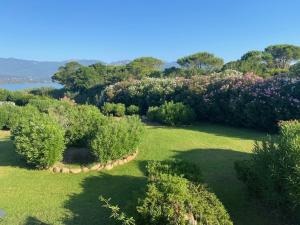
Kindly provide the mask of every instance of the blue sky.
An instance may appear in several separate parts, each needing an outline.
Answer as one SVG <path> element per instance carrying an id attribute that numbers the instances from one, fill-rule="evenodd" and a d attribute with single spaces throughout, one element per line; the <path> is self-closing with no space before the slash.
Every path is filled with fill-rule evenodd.
<path id="1" fill-rule="evenodd" d="M 201 51 L 208 51 L 222 57 L 227 61 L 238 58 L 248 50 L 261 49 L 271 44 L 286 43 L 300 45 L 300 0 L 294 0 L 222 0 L 108 0 L 1 0 L 0 5 L 0 57 L 10 57 L 41 60 L 90 59 L 99 59 L 107 62 L 134 58 L 141 56 L 151 56 L 160 58 L 167 61 L 173 61 L 182 56 Z"/>

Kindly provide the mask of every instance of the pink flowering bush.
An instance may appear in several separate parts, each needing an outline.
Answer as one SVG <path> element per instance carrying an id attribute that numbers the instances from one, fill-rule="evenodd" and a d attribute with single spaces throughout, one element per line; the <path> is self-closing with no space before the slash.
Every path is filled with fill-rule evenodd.
<path id="1" fill-rule="evenodd" d="M 146 113 L 149 107 L 162 105 L 166 101 L 181 102 L 192 107 L 196 113 L 197 119 L 239 126 L 268 130 L 276 130 L 278 121 L 283 120 L 300 119 L 300 79 L 280 76 L 264 79 L 253 74 L 249 73 L 244 75 L 236 74 L 222 76 L 219 74 L 215 74 L 208 76 L 202 76 L 192 77 L 188 79 L 182 78 L 169 78 L 165 79 L 159 78 L 151 78 L 135 81 L 123 81 L 107 88 L 104 92 L 104 101 L 119 103 L 123 103 L 128 106 L 133 104 L 139 106 L 142 113 Z"/>

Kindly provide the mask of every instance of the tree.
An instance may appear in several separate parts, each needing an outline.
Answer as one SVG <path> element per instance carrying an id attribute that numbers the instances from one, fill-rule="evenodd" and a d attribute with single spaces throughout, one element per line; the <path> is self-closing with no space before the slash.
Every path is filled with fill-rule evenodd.
<path id="1" fill-rule="evenodd" d="M 181 58 L 177 60 L 177 62 L 180 66 L 185 67 L 191 69 L 199 69 L 203 71 L 208 72 L 216 70 L 221 68 L 224 63 L 223 59 L 215 56 L 215 55 L 212 54 L 207 52 L 201 52 Z"/>
<path id="2" fill-rule="evenodd" d="M 52 80 L 57 82 L 65 86 L 66 89 L 71 89 L 72 87 L 72 81 L 69 79 L 75 74 L 78 69 L 82 67 L 82 65 L 77 62 L 73 61 L 65 64 L 65 66 L 61 66 L 56 73 L 52 76 Z"/>
<path id="3" fill-rule="evenodd" d="M 300 77 L 300 62 L 297 63 L 291 66 L 289 70 L 289 74 L 293 77 Z"/>
<path id="4" fill-rule="evenodd" d="M 127 64 L 127 68 L 128 72 L 135 76 L 136 78 L 140 78 L 151 75 L 153 73 L 160 71 L 163 64 L 164 64 L 162 60 L 151 57 L 140 57 Z"/>
<path id="5" fill-rule="evenodd" d="M 298 61 L 300 58 L 300 47 L 298 46 L 284 44 L 282 45 L 272 45 L 266 48 L 265 47 L 265 52 L 271 54 L 273 59 L 272 62 L 275 68 L 282 69 L 288 69 L 293 61 Z"/>

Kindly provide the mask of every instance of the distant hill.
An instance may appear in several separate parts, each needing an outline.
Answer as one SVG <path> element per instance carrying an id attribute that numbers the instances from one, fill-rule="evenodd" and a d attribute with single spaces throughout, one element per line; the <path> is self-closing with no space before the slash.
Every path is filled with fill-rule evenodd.
<path id="1" fill-rule="evenodd" d="M 59 67 L 65 64 L 70 61 L 77 61 L 83 65 L 89 65 L 102 61 L 96 60 L 78 60 L 56 61 L 43 61 L 27 60 L 12 58 L 0 58 L 0 82 L 12 82 L 35 81 L 50 81 L 52 75 L 57 71 Z"/>
<path id="2" fill-rule="evenodd" d="M 51 80 L 51 76 L 57 71 L 59 67 L 64 65 L 68 62 L 72 61 L 76 61 L 85 66 L 90 65 L 96 63 L 104 63 L 103 61 L 97 60 L 79 60 L 73 59 L 75 60 L 57 61 L 44 61 L 28 60 L 13 58 L 0 58 L 0 83 L 21 82 L 46 82 Z M 111 65 L 124 65 L 128 64 L 131 60 L 122 60 L 109 63 L 107 64 Z M 174 62 L 169 63 L 165 63 L 164 68 L 175 66 L 179 66 Z"/>

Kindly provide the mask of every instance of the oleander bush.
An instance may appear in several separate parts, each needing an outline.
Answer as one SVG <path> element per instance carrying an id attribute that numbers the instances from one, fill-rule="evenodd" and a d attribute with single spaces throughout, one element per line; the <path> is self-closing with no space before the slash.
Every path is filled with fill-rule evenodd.
<path id="1" fill-rule="evenodd" d="M 196 115 L 194 111 L 191 107 L 180 102 L 175 104 L 172 100 L 171 102 L 166 102 L 162 105 L 158 107 L 151 107 L 148 109 L 147 116 L 150 120 L 170 125 L 189 124 L 196 120 Z"/>
<path id="2" fill-rule="evenodd" d="M 144 128 L 142 123 L 140 119 L 136 116 L 131 116 L 122 119 L 118 121 L 111 118 L 109 122 L 104 125 L 99 127 L 94 136 L 90 142 L 90 148 L 92 152 L 96 157 L 99 162 L 107 162 L 113 160 L 119 159 L 136 151 L 141 139 L 144 132 Z"/>
<path id="3" fill-rule="evenodd" d="M 140 110 L 138 106 L 134 105 L 131 105 L 127 107 L 126 110 L 126 114 L 129 115 L 138 115 L 140 112 Z"/>
<path id="4" fill-rule="evenodd" d="M 288 121 L 280 123 L 280 131 L 278 136 L 270 136 L 268 137 L 260 143 L 256 142 L 253 152 L 254 153 L 250 160 L 236 162 L 235 167 L 239 179 L 245 183 L 251 193 L 270 206 L 281 210 L 283 214 L 290 218 L 293 218 L 296 224 L 300 224 L 300 140 L 300 121 Z"/>
<path id="5" fill-rule="evenodd" d="M 123 81 L 110 86 L 105 89 L 103 100 L 107 102 L 122 103 L 126 105 L 138 105 L 142 114 L 146 113 L 150 107 L 159 106 L 169 101 L 180 102 L 191 107 L 195 111 L 198 120 L 202 120 L 228 124 L 236 126 L 248 127 L 273 131 L 277 130 L 277 125 L 280 120 L 300 119 L 300 77 L 293 78 L 286 76 L 280 75 L 264 79 L 253 74 L 249 73 L 241 75 L 236 73 L 224 74 L 213 74 L 209 76 L 202 76 L 192 77 L 188 79 L 182 78 L 148 78 L 140 80 Z"/>
<path id="6" fill-rule="evenodd" d="M 126 108 L 124 104 L 118 103 L 117 104 L 111 103 L 104 103 L 104 105 L 102 107 L 102 113 L 105 115 L 111 115 L 119 117 L 121 117 L 125 115 Z"/>
<path id="7" fill-rule="evenodd" d="M 62 155 L 65 147 L 64 136 L 64 132 L 60 125 L 53 120 L 52 118 L 45 114 L 41 114 L 36 115 L 25 120 L 21 120 L 14 128 L 12 132 L 14 137 L 14 143 L 17 153 L 25 159 L 27 163 L 35 167 L 40 169 L 47 168 L 51 166 L 62 159 Z"/>

